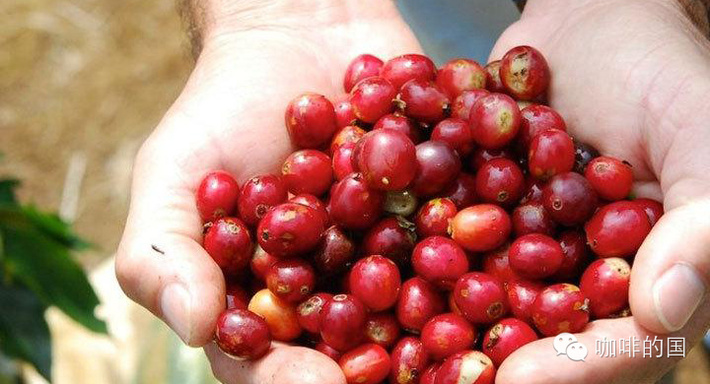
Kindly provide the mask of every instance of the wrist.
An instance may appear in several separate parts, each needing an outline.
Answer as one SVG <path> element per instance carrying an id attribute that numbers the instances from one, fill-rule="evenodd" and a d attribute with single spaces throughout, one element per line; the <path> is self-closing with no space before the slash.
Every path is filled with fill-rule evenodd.
<path id="1" fill-rule="evenodd" d="M 523 14 L 523 17 L 532 14 L 536 16 L 552 13 L 582 11 L 585 7 L 612 6 L 616 3 L 619 4 L 629 4 L 630 0 L 593 0 L 573 1 L 573 2 L 562 0 L 527 0 Z M 708 37 L 710 34 L 710 0 L 652 0 L 656 3 L 668 6 L 668 8 L 674 8 L 683 10 L 684 17 L 697 27 L 704 36 Z M 647 0 L 636 0 L 641 4 L 646 4 L 652 2 Z"/>
<path id="2" fill-rule="evenodd" d="M 290 34 L 310 31 L 317 32 L 321 29 L 354 22 L 398 17 L 398 12 L 392 0 L 317 0 L 309 1 L 287 0 L 179 0 L 182 17 L 188 25 L 188 32 L 192 41 L 194 50 L 198 53 L 207 42 L 225 35 L 230 36 L 252 31 L 285 31 Z"/>

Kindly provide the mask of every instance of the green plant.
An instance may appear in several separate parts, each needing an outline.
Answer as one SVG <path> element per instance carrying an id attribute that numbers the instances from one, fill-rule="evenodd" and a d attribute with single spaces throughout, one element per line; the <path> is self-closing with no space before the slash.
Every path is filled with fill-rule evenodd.
<path id="1" fill-rule="evenodd" d="M 22 205 L 16 200 L 15 189 L 19 184 L 18 180 L 4 179 L 0 181 L 0 352 L 10 357 L 25 361 L 33 365 L 41 375 L 50 380 L 51 376 L 51 340 L 48 326 L 44 317 L 45 310 L 51 306 L 55 306 L 76 321 L 94 332 L 106 333 L 106 324 L 95 317 L 94 311 L 99 301 L 80 265 L 72 258 L 72 252 L 87 248 L 88 244 L 74 234 L 69 225 L 53 214 L 44 213 L 31 205 Z"/>

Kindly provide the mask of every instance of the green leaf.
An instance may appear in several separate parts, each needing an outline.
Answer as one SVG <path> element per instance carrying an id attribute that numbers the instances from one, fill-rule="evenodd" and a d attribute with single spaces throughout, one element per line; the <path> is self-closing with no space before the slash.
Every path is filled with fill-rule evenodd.
<path id="1" fill-rule="evenodd" d="M 15 179 L 2 179 L 0 182 L 0 203 L 11 204 L 16 204 L 17 202 L 15 196 L 14 189 L 19 185 L 19 181 Z"/>
<path id="2" fill-rule="evenodd" d="M 14 279 L 21 282 L 37 294 L 47 305 L 55 305 L 69 316 L 89 329 L 98 332 L 107 333 L 106 324 L 95 317 L 94 310 L 99 301 L 82 269 L 71 256 L 66 246 L 52 237 L 47 236 L 45 232 L 33 226 L 34 222 L 30 219 L 23 220 L 10 212 L 5 216 L 15 220 L 3 220 L 2 210 L 0 210 L 0 230 L 4 243 L 4 257 L 6 269 Z"/>
<path id="3" fill-rule="evenodd" d="M 41 212 L 32 205 L 29 205 L 22 208 L 27 218 L 40 230 L 44 232 L 55 240 L 73 249 L 78 250 L 85 249 L 91 246 L 90 244 L 81 239 L 72 232 L 70 225 L 60 219 L 57 215 Z"/>
<path id="4" fill-rule="evenodd" d="M 45 305 L 39 300 L 35 294 L 26 288 L 19 286 L 12 286 L 0 285 L 0 336 L 0 347 L 8 356 L 30 362 L 44 378 L 51 382 L 51 340 L 48 326 L 44 317 Z"/>

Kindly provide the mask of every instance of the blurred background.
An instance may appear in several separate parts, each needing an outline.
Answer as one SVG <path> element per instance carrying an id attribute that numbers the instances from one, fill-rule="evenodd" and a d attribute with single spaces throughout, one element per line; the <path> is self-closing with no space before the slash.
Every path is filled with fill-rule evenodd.
<path id="1" fill-rule="evenodd" d="M 76 254 L 101 302 L 95 313 L 108 324 L 108 336 L 89 331 L 53 307 L 46 311 L 52 343 L 52 383 L 73 383 L 213 383 L 214 379 L 200 349 L 184 348 L 164 325 L 124 297 L 114 277 L 112 256 L 120 238 L 128 206 L 132 161 L 138 148 L 179 93 L 193 65 L 186 36 L 173 1 L 41 0 L 4 0 L 0 2 L 0 114 L 0 178 L 8 176 L 22 181 L 17 193 L 20 202 L 36 204 L 41 210 L 57 212 L 66 221 L 72 223 L 76 233 L 94 246 Z M 499 0 L 455 1 L 400 0 L 399 6 L 428 51 L 439 63 L 457 55 L 485 62 L 496 37 L 519 16 L 512 2 Z M 697 347 L 664 382 L 684 384 L 710 383 L 707 354 Z M 20 365 L 21 380 L 12 377 L 16 364 L 0 357 L 0 384 L 21 382 L 38 383 L 47 382 L 28 365 Z"/>

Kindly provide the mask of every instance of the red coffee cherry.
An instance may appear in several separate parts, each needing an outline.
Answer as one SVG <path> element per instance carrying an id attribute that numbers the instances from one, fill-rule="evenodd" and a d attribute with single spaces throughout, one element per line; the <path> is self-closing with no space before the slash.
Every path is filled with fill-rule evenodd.
<path id="1" fill-rule="evenodd" d="M 291 101 L 286 109 L 285 118 L 286 127 L 293 143 L 300 148 L 318 148 L 328 143 L 337 130 L 336 117 L 334 106 L 325 96 L 312 93 L 304 93 Z"/>
<path id="2" fill-rule="evenodd" d="M 208 174 L 204 177 L 199 186 L 196 193 L 196 198 L 197 208 L 201 218 L 204 222 L 208 222 L 223 217 L 232 215 L 236 212 L 238 199 L 240 194 L 239 186 L 236 180 L 226 171 L 215 171 Z"/>
<path id="3" fill-rule="evenodd" d="M 560 333 L 576 333 L 583 330 L 589 320 L 588 298 L 583 294 L 577 286 L 571 284 L 563 283 L 553 285 L 546 288 L 538 294 L 533 304 L 532 311 L 532 319 L 539 332 L 546 336 L 554 336 Z"/>
<path id="4" fill-rule="evenodd" d="M 585 231 L 587 235 L 587 242 L 594 253 L 601 257 L 629 257 L 634 255 L 645 239 L 651 229 L 647 214 L 639 205 L 631 201 L 619 201 L 607 205 L 599 209 L 585 225 Z"/>

